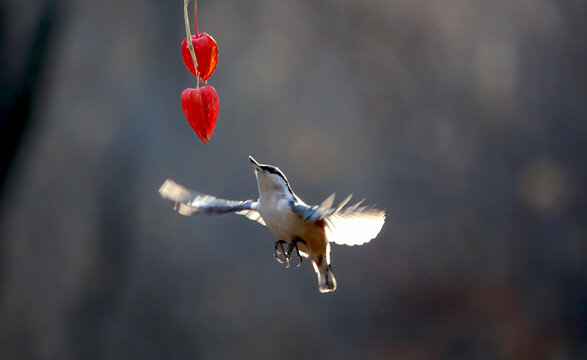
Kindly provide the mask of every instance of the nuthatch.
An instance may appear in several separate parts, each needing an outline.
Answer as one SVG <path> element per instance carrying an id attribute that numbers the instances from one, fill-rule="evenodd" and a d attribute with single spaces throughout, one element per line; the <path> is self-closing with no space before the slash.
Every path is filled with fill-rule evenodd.
<path id="1" fill-rule="evenodd" d="M 307 205 L 293 192 L 286 177 L 277 167 L 259 163 L 249 155 L 249 159 L 252 163 L 257 180 L 259 195 L 258 200 L 236 201 L 225 200 L 189 190 L 169 179 L 165 181 L 159 190 L 161 196 L 174 202 L 174 209 L 182 215 L 203 214 L 218 214 L 237 213 L 268 227 L 280 239 L 275 242 L 274 255 L 276 260 L 282 264 L 278 254 L 282 253 L 288 267 L 294 249 L 302 262 L 302 256 L 310 259 L 318 277 L 319 289 L 320 293 L 335 291 L 337 284 L 330 263 L 330 242 L 342 245 L 361 245 L 376 237 L 380 231 L 385 221 L 385 212 L 361 205 L 362 201 L 352 206 L 344 207 L 350 200 L 350 195 L 334 208 L 334 193 L 318 206 Z M 289 244 L 286 252 L 283 244 Z"/>

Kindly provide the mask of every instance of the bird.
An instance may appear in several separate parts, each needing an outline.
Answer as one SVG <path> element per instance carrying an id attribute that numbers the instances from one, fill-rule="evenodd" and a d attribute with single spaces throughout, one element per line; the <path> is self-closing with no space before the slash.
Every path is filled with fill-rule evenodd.
<path id="1" fill-rule="evenodd" d="M 348 196 L 334 207 L 335 194 L 331 195 L 319 205 L 308 205 L 294 193 L 289 182 L 283 172 L 275 166 L 258 163 L 251 155 L 248 160 L 252 163 L 257 182 L 259 195 L 258 200 L 235 201 L 222 199 L 188 189 L 170 179 L 165 180 L 159 189 L 159 194 L 165 199 L 171 200 L 174 204 L 174 210 L 183 215 L 188 216 L 196 214 L 214 214 L 218 215 L 236 213 L 267 227 L 278 239 L 274 244 L 274 257 L 277 262 L 284 263 L 289 267 L 292 253 L 298 254 L 300 267 L 303 258 L 309 258 L 317 276 L 319 293 L 333 292 L 337 287 L 337 282 L 332 270 L 330 252 L 330 243 L 353 246 L 365 244 L 377 236 L 384 224 L 386 216 L 385 211 L 376 209 L 372 206 L 362 206 L 363 200 L 351 206 L 347 206 L 353 194 Z M 279 259 L 281 254 L 284 260 Z"/>

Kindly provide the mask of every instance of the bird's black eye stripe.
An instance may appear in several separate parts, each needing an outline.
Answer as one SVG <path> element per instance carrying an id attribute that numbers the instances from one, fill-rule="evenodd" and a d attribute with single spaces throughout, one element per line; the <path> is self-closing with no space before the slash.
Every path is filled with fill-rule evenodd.
<path id="1" fill-rule="evenodd" d="M 295 197 L 295 195 L 292 190 L 288 181 L 284 174 L 277 168 L 273 166 L 267 165 L 260 165 L 261 169 L 268 172 L 269 173 L 277 175 L 281 177 L 285 182 L 290 193 Z"/>
<path id="2" fill-rule="evenodd" d="M 261 168 L 266 171 L 272 174 L 275 174 L 285 179 L 285 177 L 283 173 L 278 169 L 272 166 L 265 165 L 261 165 Z"/>

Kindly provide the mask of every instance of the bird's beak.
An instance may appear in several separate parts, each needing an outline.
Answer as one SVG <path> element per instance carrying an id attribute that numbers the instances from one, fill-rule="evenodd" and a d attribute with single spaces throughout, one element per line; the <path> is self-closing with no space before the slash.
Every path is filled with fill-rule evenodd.
<path id="1" fill-rule="evenodd" d="M 251 156 L 249 156 L 249 158 L 250 162 L 254 165 L 255 169 L 256 170 L 261 171 L 261 167 L 259 163 Z"/>

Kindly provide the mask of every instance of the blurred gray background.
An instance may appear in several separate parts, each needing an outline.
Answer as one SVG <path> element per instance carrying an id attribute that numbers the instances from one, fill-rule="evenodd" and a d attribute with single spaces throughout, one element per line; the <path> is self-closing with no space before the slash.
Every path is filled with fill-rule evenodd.
<path id="1" fill-rule="evenodd" d="M 2 1 L 0 5 L 0 49 L 2 173 L 0 192 L 0 359 L 317 359 L 580 359 L 587 353 L 587 307 L 585 266 L 587 155 L 587 3 L 583 1 L 527 0 L 199 1 L 199 28 L 216 38 L 220 55 L 218 67 L 208 83 L 218 90 L 221 111 L 211 142 L 203 146 L 185 120 L 180 103 L 181 90 L 196 83 L 181 61 L 180 44 L 184 36 L 182 1 Z M 257 198 L 256 183 L 247 156 L 281 167 L 305 202 L 318 203 L 335 190 L 340 196 L 352 193 L 387 210 L 388 220 L 378 238 L 363 247 L 333 246 L 332 259 L 339 286 L 335 293 L 320 295 L 311 265 L 287 269 L 273 261 L 273 234 L 240 216 L 187 218 L 177 215 L 156 191 L 168 176 L 196 190 L 231 199 Z"/>

